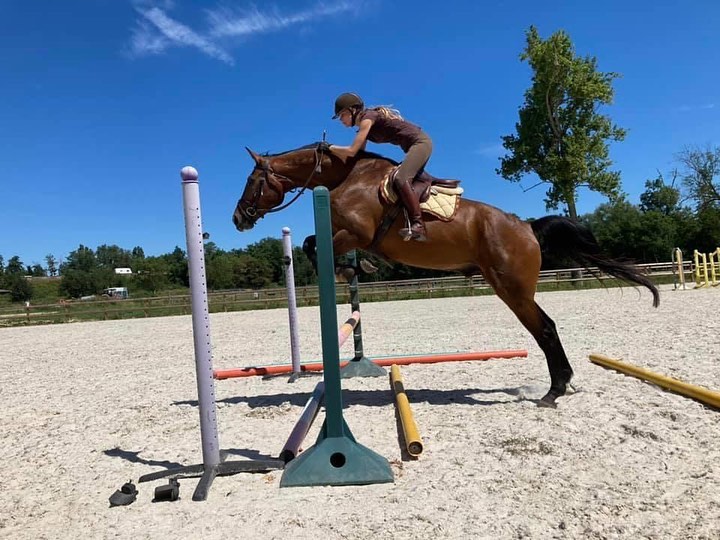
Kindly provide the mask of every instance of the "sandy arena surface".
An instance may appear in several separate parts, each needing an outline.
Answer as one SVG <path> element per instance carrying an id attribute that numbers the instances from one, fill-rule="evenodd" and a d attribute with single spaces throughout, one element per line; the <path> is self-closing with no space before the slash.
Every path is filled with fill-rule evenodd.
<path id="1" fill-rule="evenodd" d="M 0 537 L 14 540 L 131 538 L 246 539 L 431 539 L 444 538 L 719 539 L 720 531 L 720 413 L 694 401 L 589 363 L 587 354 L 597 352 L 720 391 L 720 353 L 717 321 L 720 289 L 676 291 L 664 287 L 659 309 L 652 309 L 650 295 L 631 288 L 538 294 L 538 302 L 555 321 L 576 374 L 577 394 L 560 399 L 557 410 L 539 409 L 534 402 L 550 387 L 546 363 L 534 341 L 497 297 L 485 297 L 370 303 L 363 305 L 364 346 L 368 356 L 524 348 L 530 352 L 526 359 L 406 366 L 401 371 L 426 449 L 419 459 L 409 459 L 399 442 L 393 398 L 387 377 L 343 380 L 344 417 L 357 440 L 390 460 L 395 482 L 368 486 L 279 488 L 281 471 L 216 478 L 206 502 L 191 501 L 197 479 L 182 479 L 180 501 L 152 503 L 154 488 L 166 481 L 139 484 L 136 503 L 110 509 L 107 498 L 126 481 L 175 465 L 202 461 L 190 316 L 0 329 L 0 388 L 2 393 L 0 453 Z M 237 458 L 277 455 L 318 378 L 304 378 L 292 385 L 283 377 L 270 380 L 246 378 L 217 382 L 218 420 L 221 446 Z M 286 310 L 212 314 L 211 325 L 215 368 L 289 362 L 289 335 Z M 299 309 L 302 360 L 320 358 L 319 309 Z M 350 306 L 337 306 L 340 320 L 347 318 Z M 320 421 L 311 430 L 307 445 L 314 441 Z M 340 356 L 352 355 L 351 339 Z"/>

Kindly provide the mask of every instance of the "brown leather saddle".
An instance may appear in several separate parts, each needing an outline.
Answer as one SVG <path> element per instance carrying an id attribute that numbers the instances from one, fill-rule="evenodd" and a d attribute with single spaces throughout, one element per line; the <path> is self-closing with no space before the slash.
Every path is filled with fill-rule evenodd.
<path id="1" fill-rule="evenodd" d="M 367 251 L 374 252 L 401 211 L 403 207 L 398 197 L 394 203 L 387 195 L 384 189 L 390 190 L 398 168 L 398 167 L 388 172 L 378 187 L 380 197 L 384 207 L 383 218 L 375 233 Z M 433 186 L 449 189 L 459 189 L 460 180 L 437 178 L 422 170 L 414 179 L 412 185 L 413 191 L 417 196 L 419 193 L 419 204 L 425 203 L 429 200 Z M 442 219 L 442 221 L 449 221 L 453 217 Z"/>
<path id="2" fill-rule="evenodd" d="M 430 188 L 435 185 L 447 188 L 456 188 L 460 185 L 460 180 L 452 179 L 446 179 L 435 177 L 423 170 L 413 179 L 412 184 L 413 191 L 417 194 L 419 194 L 419 202 L 421 203 L 426 202 L 430 195 Z M 393 181 L 398 169 L 396 168 L 392 173 L 392 179 Z"/>

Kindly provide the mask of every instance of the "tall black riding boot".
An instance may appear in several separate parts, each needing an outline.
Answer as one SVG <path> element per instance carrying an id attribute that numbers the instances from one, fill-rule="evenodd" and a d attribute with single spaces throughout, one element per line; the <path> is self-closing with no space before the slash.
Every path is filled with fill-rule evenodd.
<path id="1" fill-rule="evenodd" d="M 422 217 L 419 201 L 409 182 L 404 182 L 399 186 L 395 185 L 397 191 L 403 204 L 408 212 L 410 223 L 410 228 L 404 228 L 399 231 L 401 236 L 408 240 L 425 241 L 427 237 L 426 229 Z"/>

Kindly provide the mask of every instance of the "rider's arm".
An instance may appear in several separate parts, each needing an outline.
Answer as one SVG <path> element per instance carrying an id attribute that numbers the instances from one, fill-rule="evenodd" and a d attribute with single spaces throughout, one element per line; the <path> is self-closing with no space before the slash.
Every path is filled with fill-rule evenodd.
<path id="1" fill-rule="evenodd" d="M 342 146 L 332 145 L 330 148 L 331 152 L 344 160 L 357 154 L 357 153 L 365 148 L 367 141 L 367 137 L 371 127 L 372 127 L 373 121 L 369 119 L 363 119 L 359 125 L 359 129 L 351 145 L 349 146 Z"/>

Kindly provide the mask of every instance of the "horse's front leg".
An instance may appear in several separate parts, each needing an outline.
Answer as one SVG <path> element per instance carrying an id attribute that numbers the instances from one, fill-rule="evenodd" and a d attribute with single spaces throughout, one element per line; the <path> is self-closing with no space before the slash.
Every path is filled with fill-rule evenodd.
<path id="1" fill-rule="evenodd" d="M 350 258 L 345 255 L 360 246 L 360 240 L 344 228 L 333 235 L 333 251 L 335 259 L 335 272 L 336 278 L 340 278 L 349 283 L 358 272 L 357 261 L 355 257 Z"/>
<path id="2" fill-rule="evenodd" d="M 311 263 L 314 270 L 317 275 L 317 244 L 315 234 L 307 237 L 304 241 L 302 246 L 302 250 L 308 258 Z"/>
<path id="3" fill-rule="evenodd" d="M 360 240 L 356 235 L 352 234 L 346 229 L 342 229 L 333 234 L 333 252 L 336 259 L 361 246 Z"/>
<path id="4" fill-rule="evenodd" d="M 333 235 L 333 251 L 335 262 L 335 274 L 349 281 L 357 271 L 356 265 L 350 264 L 344 255 L 358 246 L 358 242 L 356 238 L 345 230 L 343 230 Z M 302 249 L 310 261 L 317 274 L 317 243 L 315 235 L 307 237 L 303 243 Z"/>

